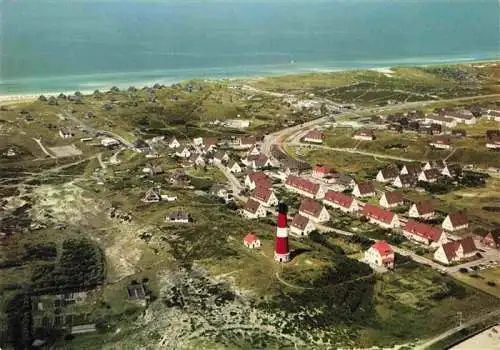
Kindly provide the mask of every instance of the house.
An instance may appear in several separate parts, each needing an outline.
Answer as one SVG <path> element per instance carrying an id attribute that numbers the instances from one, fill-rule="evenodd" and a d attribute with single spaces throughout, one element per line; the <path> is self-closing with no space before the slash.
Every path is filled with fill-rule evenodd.
<path id="1" fill-rule="evenodd" d="M 416 163 L 412 163 L 403 166 L 400 172 L 400 175 L 406 175 L 408 174 L 413 175 L 416 177 L 422 170 L 422 168 L 420 164 Z"/>
<path id="2" fill-rule="evenodd" d="M 182 211 L 177 211 L 170 213 L 166 218 L 166 222 L 169 223 L 189 223 L 190 219 L 190 214 L 186 212 Z"/>
<path id="3" fill-rule="evenodd" d="M 132 144 L 134 148 L 137 152 L 144 153 L 148 153 L 152 150 L 151 149 L 148 143 L 145 141 L 141 139 L 136 139 Z"/>
<path id="4" fill-rule="evenodd" d="M 178 157 L 183 158 L 190 158 L 191 154 L 191 153 L 190 149 L 186 146 L 184 147 L 183 147 L 181 151 L 176 151 L 175 155 Z"/>
<path id="5" fill-rule="evenodd" d="M 354 133 L 353 138 L 357 140 L 371 141 L 375 139 L 375 136 L 373 130 L 365 129 L 360 129 Z"/>
<path id="6" fill-rule="evenodd" d="M 426 114 L 424 121 L 429 124 L 435 124 L 449 128 L 453 128 L 457 126 L 457 121 L 452 118 L 435 114 L 428 114 L 427 116 Z"/>
<path id="7" fill-rule="evenodd" d="M 108 137 L 104 137 L 102 138 L 101 139 L 101 145 L 105 147 L 109 147 L 117 145 L 121 144 L 120 143 L 119 141 L 113 138 Z"/>
<path id="8" fill-rule="evenodd" d="M 400 224 L 398 216 L 390 211 L 375 205 L 368 203 L 363 207 L 362 215 L 367 218 L 370 223 L 376 224 L 383 228 L 396 228 L 400 226 Z"/>
<path id="9" fill-rule="evenodd" d="M 458 164 L 449 164 L 451 165 L 447 165 L 442 169 L 441 174 L 441 175 L 454 178 L 459 177 L 462 173 L 462 167 Z"/>
<path id="10" fill-rule="evenodd" d="M 266 208 L 260 203 L 252 199 L 248 199 L 243 210 L 243 215 L 247 218 L 252 219 L 264 217 L 267 215 Z"/>
<path id="11" fill-rule="evenodd" d="M 250 188 L 248 189 L 252 190 L 259 186 L 264 187 L 268 187 L 269 189 L 272 185 L 272 183 L 268 176 L 262 172 L 252 172 L 254 173 L 247 174 L 245 178 L 245 187 Z"/>
<path id="12" fill-rule="evenodd" d="M 323 143 L 325 136 L 323 132 L 316 130 L 311 130 L 303 137 L 303 141 L 305 142 L 318 143 Z"/>
<path id="13" fill-rule="evenodd" d="M 171 149 L 176 149 L 181 147 L 181 145 L 177 139 L 173 135 L 168 141 L 168 147 Z"/>
<path id="14" fill-rule="evenodd" d="M 227 167 L 231 173 L 240 173 L 242 172 L 242 168 L 241 167 L 237 161 L 230 161 Z"/>
<path id="15" fill-rule="evenodd" d="M 323 202 L 326 205 L 339 209 L 344 212 L 349 213 L 353 213 L 360 210 L 360 207 L 358 201 L 350 195 L 342 193 L 343 192 L 328 191 L 325 195 Z"/>
<path id="16" fill-rule="evenodd" d="M 256 137 L 252 135 L 247 135 L 249 136 L 242 136 L 238 137 L 233 145 L 233 148 L 242 149 L 249 149 L 256 145 L 257 141 Z"/>
<path id="17" fill-rule="evenodd" d="M 256 145 L 254 145 L 246 154 L 247 157 L 253 156 L 257 156 L 261 154 L 259 147 Z"/>
<path id="18" fill-rule="evenodd" d="M 422 168 L 422 170 L 436 169 L 440 170 L 440 171 L 446 167 L 446 162 L 443 160 L 434 160 L 426 162 Z M 419 172 L 420 174 L 420 171 Z"/>
<path id="19" fill-rule="evenodd" d="M 499 122 L 500 122 L 500 111 L 494 110 L 488 110 L 486 114 L 486 118 L 489 120 L 493 120 Z"/>
<path id="20" fill-rule="evenodd" d="M 254 169 L 254 170 L 272 166 L 272 164 L 270 158 L 263 154 L 259 154 L 256 158 L 251 161 L 250 166 L 250 167 Z"/>
<path id="21" fill-rule="evenodd" d="M 422 223 L 409 219 L 403 229 L 403 236 L 409 239 L 432 247 L 436 247 L 448 242 L 446 234 L 442 228 L 434 227 L 430 225 Z"/>
<path id="22" fill-rule="evenodd" d="M 418 181 L 429 182 L 427 183 L 432 183 L 436 182 L 440 178 L 441 174 L 439 170 L 435 168 L 432 169 L 424 170 L 420 173 L 418 177 Z"/>
<path id="23" fill-rule="evenodd" d="M 303 216 L 307 217 L 311 220 L 316 223 L 326 222 L 330 220 L 330 215 L 324 206 L 320 203 L 312 199 L 308 198 L 304 198 L 301 202 L 299 210 L 299 214 Z"/>
<path id="24" fill-rule="evenodd" d="M 381 182 L 390 182 L 394 180 L 399 175 L 399 171 L 396 167 L 392 166 L 388 166 L 379 170 L 376 176 L 376 181 Z"/>
<path id="25" fill-rule="evenodd" d="M 497 150 L 495 149 L 500 149 L 500 135 L 492 135 L 492 136 L 487 138 L 486 144 L 486 148 Z"/>
<path id="26" fill-rule="evenodd" d="M 402 175 L 398 175 L 392 184 L 394 187 L 401 188 L 409 188 L 414 187 L 417 185 L 418 181 L 418 177 L 412 174 L 404 174 Z"/>
<path id="27" fill-rule="evenodd" d="M 206 163 L 205 160 L 201 154 L 193 153 L 192 153 L 189 159 L 190 162 L 198 166 L 205 166 Z"/>
<path id="28" fill-rule="evenodd" d="M 451 149 L 451 138 L 447 136 L 437 136 L 433 138 L 433 140 L 428 144 L 431 146 L 435 148 L 442 149 Z"/>
<path id="29" fill-rule="evenodd" d="M 146 299 L 146 290 L 143 283 L 134 283 L 127 286 L 127 291 L 129 299 L 134 300 L 142 300 Z"/>
<path id="30" fill-rule="evenodd" d="M 393 191 L 391 192 L 384 192 L 379 201 L 379 205 L 385 208 L 394 208 L 403 205 L 404 201 L 404 199 L 402 193 L 398 191 Z"/>
<path id="31" fill-rule="evenodd" d="M 203 143 L 203 138 L 201 137 L 196 137 L 198 138 L 194 138 L 193 141 L 193 145 L 196 146 L 201 146 Z"/>
<path id="32" fill-rule="evenodd" d="M 445 111 L 445 113 L 444 117 L 446 118 L 450 118 L 457 122 L 458 123 L 463 123 L 467 125 L 472 125 L 476 124 L 477 120 L 475 116 L 471 113 L 449 111 L 451 112 Z"/>
<path id="33" fill-rule="evenodd" d="M 433 202 L 430 200 L 425 200 L 417 203 L 412 204 L 412 205 L 409 210 L 409 217 L 412 218 L 429 219 L 435 216 L 435 212 Z"/>
<path id="34" fill-rule="evenodd" d="M 486 235 L 485 235 L 481 241 L 484 244 L 492 248 L 500 249 L 500 230 L 495 231 L 497 232 L 490 232 Z"/>
<path id="35" fill-rule="evenodd" d="M 69 129 L 65 128 L 62 128 L 59 130 L 59 134 L 61 138 L 66 139 L 71 138 L 73 135 L 71 131 Z"/>
<path id="36" fill-rule="evenodd" d="M 472 237 L 467 237 L 457 241 L 451 241 L 442 245 L 435 251 L 434 256 L 434 260 L 435 260 L 446 265 L 453 263 L 459 262 L 463 260 L 473 258 L 478 252 Z"/>
<path id="37" fill-rule="evenodd" d="M 375 187 L 372 181 L 367 181 L 365 182 L 356 183 L 353 190 L 352 194 L 357 198 L 370 197 L 375 195 Z"/>
<path id="38" fill-rule="evenodd" d="M 217 138 L 209 137 L 204 137 L 203 139 L 202 137 L 202 142 L 200 146 L 201 146 L 202 150 L 203 153 L 207 153 L 212 151 L 216 149 L 218 141 Z"/>
<path id="39" fill-rule="evenodd" d="M 450 213 L 447 215 L 442 224 L 443 229 L 452 232 L 468 228 L 468 219 L 466 213 L 463 211 L 455 211 L 457 212 Z"/>
<path id="40" fill-rule="evenodd" d="M 148 203 L 160 202 L 162 199 L 161 192 L 159 187 L 152 187 L 146 192 L 145 196 L 142 200 L 143 202 Z"/>
<path id="41" fill-rule="evenodd" d="M 316 164 L 313 168 L 312 172 L 312 176 L 319 179 L 322 179 L 328 176 L 331 176 L 337 173 L 336 172 L 335 170 L 325 165 L 321 164 Z"/>
<path id="42" fill-rule="evenodd" d="M 393 250 L 389 244 L 386 241 L 382 240 L 373 244 L 365 253 L 365 261 L 370 264 L 373 265 L 388 268 L 393 268 L 394 266 L 395 255 Z"/>
<path id="43" fill-rule="evenodd" d="M 182 171 L 177 171 L 175 172 L 174 172 L 170 175 L 169 182 L 174 185 L 185 185 L 189 184 L 190 180 L 190 178 L 187 174 Z"/>
<path id="44" fill-rule="evenodd" d="M 250 232 L 243 238 L 243 243 L 247 248 L 251 249 L 255 249 L 260 248 L 261 244 L 260 240 L 258 238 L 254 233 Z"/>
<path id="45" fill-rule="evenodd" d="M 345 190 L 355 188 L 353 187 L 357 184 L 356 183 L 353 178 L 346 174 L 335 174 L 331 179 L 327 177 L 328 178 L 322 179 L 325 181 L 329 184 L 329 188 L 330 188 L 334 191 L 341 192 Z"/>
<path id="46" fill-rule="evenodd" d="M 230 157 L 228 153 L 224 151 L 219 151 L 217 152 L 216 152 L 213 158 L 213 162 L 216 164 L 220 164 L 228 162 L 230 159 Z"/>
<path id="47" fill-rule="evenodd" d="M 325 192 L 321 185 L 314 183 L 310 181 L 296 176 L 291 175 L 286 178 L 285 184 L 285 188 L 291 191 L 299 194 L 309 198 L 317 198 L 319 199 L 324 197 Z"/>
<path id="48" fill-rule="evenodd" d="M 297 213 L 294 217 L 290 226 L 290 232 L 295 235 L 298 236 L 306 236 L 315 229 L 315 227 L 313 223 L 308 217 L 304 216 L 299 213 Z"/>
<path id="49" fill-rule="evenodd" d="M 270 207 L 274 206 L 278 204 L 278 200 L 276 196 L 271 188 L 266 186 L 257 186 L 251 195 L 250 198 L 260 203 L 266 207 Z"/>
<path id="50" fill-rule="evenodd" d="M 157 165 L 156 166 L 151 164 L 146 167 L 145 166 L 142 170 L 143 173 L 146 173 L 152 176 L 165 173 L 164 172 L 164 170 L 161 166 Z"/>

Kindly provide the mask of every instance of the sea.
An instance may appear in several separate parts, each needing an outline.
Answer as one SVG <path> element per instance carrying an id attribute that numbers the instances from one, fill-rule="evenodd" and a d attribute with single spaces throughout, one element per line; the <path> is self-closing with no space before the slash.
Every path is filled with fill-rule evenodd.
<path id="1" fill-rule="evenodd" d="M 31 93 L 103 89 L 112 87 L 143 86 L 158 83 L 167 84 L 189 79 L 209 79 L 255 77 L 297 73 L 335 71 L 348 69 L 419 65 L 500 59 L 499 0 L 0 0 L 0 95 L 27 94 Z"/>

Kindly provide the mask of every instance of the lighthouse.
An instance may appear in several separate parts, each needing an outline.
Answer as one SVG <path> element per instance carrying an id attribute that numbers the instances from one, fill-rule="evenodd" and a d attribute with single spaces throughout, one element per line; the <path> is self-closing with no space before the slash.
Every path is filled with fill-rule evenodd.
<path id="1" fill-rule="evenodd" d="M 278 210 L 277 223 L 275 244 L 274 259 L 278 262 L 288 262 L 290 257 L 288 241 L 287 211 L 287 207 L 285 203 L 280 202 L 278 205 Z"/>

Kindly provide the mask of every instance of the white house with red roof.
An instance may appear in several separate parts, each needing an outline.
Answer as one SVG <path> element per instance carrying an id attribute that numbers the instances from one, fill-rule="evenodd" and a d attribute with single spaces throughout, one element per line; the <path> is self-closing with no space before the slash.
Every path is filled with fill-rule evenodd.
<path id="1" fill-rule="evenodd" d="M 181 145 L 178 140 L 177 140 L 175 136 L 174 136 L 170 138 L 168 142 L 168 147 L 172 149 L 176 149 L 180 147 Z"/>
<path id="2" fill-rule="evenodd" d="M 356 140 L 371 141 L 375 139 L 375 136 L 373 130 L 365 129 L 360 129 L 354 133 L 353 138 Z"/>
<path id="3" fill-rule="evenodd" d="M 447 265 L 453 263 L 459 262 L 466 259 L 470 259 L 474 257 L 478 252 L 477 248 L 472 237 L 467 237 L 457 241 L 451 241 L 442 245 L 435 251 L 434 256 L 434 260 Z"/>
<path id="4" fill-rule="evenodd" d="M 322 186 L 309 180 L 301 178 L 296 176 L 291 175 L 287 177 L 285 184 L 285 188 L 300 195 L 310 198 L 315 198 L 320 199 L 324 197 L 325 192 Z"/>
<path id="5" fill-rule="evenodd" d="M 457 212 L 450 213 L 447 215 L 442 224 L 443 229 L 444 229 L 451 232 L 457 231 L 468 228 L 468 219 L 466 213 L 463 211 L 455 211 Z"/>
<path id="6" fill-rule="evenodd" d="M 433 169 L 423 170 L 418 176 L 418 180 L 421 181 L 429 183 L 434 183 L 438 181 L 441 176 L 441 172 L 437 169 L 435 168 L 431 168 Z"/>
<path id="7" fill-rule="evenodd" d="M 192 154 L 189 148 L 189 147 L 186 146 L 181 149 L 183 150 L 178 151 L 177 150 L 175 154 L 177 157 L 184 158 L 190 158 L 191 154 Z"/>
<path id="8" fill-rule="evenodd" d="M 245 149 L 249 149 L 256 145 L 257 141 L 256 137 L 252 135 L 247 135 L 249 136 L 242 136 L 238 137 L 232 145 L 233 148 L 238 149 L 244 150 Z"/>
<path id="9" fill-rule="evenodd" d="M 437 247 L 443 244 L 449 242 L 446 234 L 442 228 L 436 227 L 423 223 L 422 223 L 409 219 L 403 229 L 403 235 L 410 240 L 414 241 L 433 247 Z"/>
<path id="10" fill-rule="evenodd" d="M 227 165 L 228 170 L 232 173 L 241 173 L 242 171 L 242 169 L 240 165 L 237 161 L 229 161 L 229 162 Z"/>
<path id="11" fill-rule="evenodd" d="M 263 154 L 259 154 L 259 155 L 246 158 L 250 161 L 246 164 L 253 169 L 255 170 L 260 169 L 267 167 L 272 166 L 272 162 L 271 162 L 270 158 Z"/>
<path id="12" fill-rule="evenodd" d="M 274 206 L 278 204 L 278 200 L 272 189 L 266 186 L 257 186 L 250 196 L 250 198 L 260 203 L 266 207 L 270 207 Z"/>
<path id="13" fill-rule="evenodd" d="M 357 183 L 355 185 L 352 193 L 355 197 L 359 198 L 370 197 L 375 195 L 375 187 L 372 181 L 365 181 L 367 182 L 363 182 Z"/>
<path id="14" fill-rule="evenodd" d="M 384 192 L 379 201 L 379 205 L 385 208 L 394 208 L 400 206 L 404 204 L 404 200 L 403 195 L 401 192 L 397 191 L 394 191 L 390 192 Z"/>
<path id="15" fill-rule="evenodd" d="M 323 143 L 323 141 L 325 137 L 324 133 L 318 130 L 311 130 L 303 137 L 303 141 L 307 142 L 318 143 Z"/>
<path id="16" fill-rule="evenodd" d="M 365 260 L 368 264 L 388 268 L 393 268 L 394 266 L 395 255 L 393 250 L 389 244 L 386 241 L 382 240 L 373 244 L 365 253 Z"/>
<path id="17" fill-rule="evenodd" d="M 435 215 L 435 211 L 433 203 L 431 200 L 424 200 L 417 203 L 412 204 L 409 210 L 409 217 L 412 218 L 429 219 L 434 217 Z"/>
<path id="18" fill-rule="evenodd" d="M 262 172 L 254 172 L 246 175 L 244 183 L 247 188 L 251 190 L 252 190 L 259 186 L 266 187 L 272 187 L 272 183 L 268 176 Z"/>
<path id="19" fill-rule="evenodd" d="M 437 136 L 429 143 L 432 147 L 440 149 L 447 149 L 445 150 L 451 149 L 451 138 L 447 136 Z"/>
<path id="20" fill-rule="evenodd" d="M 312 177 L 320 179 L 322 179 L 327 176 L 331 176 L 337 173 L 336 172 L 336 171 L 326 165 L 320 164 L 316 164 L 313 168 L 312 173 Z"/>
<path id="21" fill-rule="evenodd" d="M 261 247 L 261 243 L 257 236 L 254 233 L 250 232 L 243 238 L 243 243 L 247 248 L 252 249 L 256 249 Z"/>
<path id="22" fill-rule="evenodd" d="M 362 215 L 367 218 L 370 223 L 376 224 L 383 228 L 389 228 L 387 229 L 397 228 L 400 226 L 400 222 L 398 216 L 392 212 L 388 210 L 372 204 L 368 203 L 363 207 Z"/>
<path id="23" fill-rule="evenodd" d="M 304 216 L 299 213 L 297 213 L 294 217 L 291 224 L 290 225 L 290 231 L 293 235 L 301 237 L 306 236 L 315 229 L 315 227 L 312 221 L 308 217 Z"/>
<path id="24" fill-rule="evenodd" d="M 394 166 L 390 166 L 379 170 L 376 176 L 376 181 L 381 182 L 389 182 L 394 181 L 399 174 L 399 170 Z"/>
<path id="25" fill-rule="evenodd" d="M 326 209 L 321 203 L 309 198 L 304 198 L 301 202 L 300 208 L 299 209 L 299 213 L 303 216 L 307 217 L 315 223 L 319 223 L 326 222 L 330 220 L 330 215 Z"/>
<path id="26" fill-rule="evenodd" d="M 243 216 L 250 219 L 254 219 L 264 217 L 267 215 L 266 208 L 265 206 L 258 202 L 252 199 L 248 199 L 248 200 L 243 209 Z"/>
<path id="27" fill-rule="evenodd" d="M 486 148 L 491 149 L 500 149 L 500 136 L 498 135 L 492 135 L 491 137 L 487 138 L 486 144 Z"/>
<path id="28" fill-rule="evenodd" d="M 353 197 L 345 193 L 332 191 L 328 191 L 325 195 L 323 202 L 324 204 L 340 210 L 347 213 L 352 213 L 356 212 L 360 210 L 359 202 Z"/>

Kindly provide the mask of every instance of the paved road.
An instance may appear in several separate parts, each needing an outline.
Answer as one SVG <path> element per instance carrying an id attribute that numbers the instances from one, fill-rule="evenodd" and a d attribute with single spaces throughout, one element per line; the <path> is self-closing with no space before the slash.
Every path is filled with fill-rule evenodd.
<path id="1" fill-rule="evenodd" d="M 310 148 L 314 148 L 325 149 L 340 152 L 350 153 L 363 155 L 370 156 L 377 158 L 386 159 L 397 160 L 407 162 L 414 162 L 418 160 L 403 157 L 395 156 L 388 155 L 375 153 L 362 151 L 357 150 L 353 148 L 338 148 L 321 145 L 312 144 L 299 142 L 287 142 L 287 144 L 301 146 Z"/>
<path id="2" fill-rule="evenodd" d="M 500 309 L 498 309 L 486 314 L 478 317 L 466 322 L 459 327 L 455 327 L 421 344 L 416 346 L 414 350 L 424 350 L 436 343 L 464 329 L 474 325 L 490 318 L 491 317 L 496 317 L 500 316 Z"/>
<path id="3" fill-rule="evenodd" d="M 238 180 L 224 165 L 220 164 L 214 164 L 225 176 L 230 184 L 233 192 L 233 196 L 239 200 L 241 201 L 245 201 L 246 203 L 247 198 L 239 194 L 244 187 L 241 184 Z"/>

